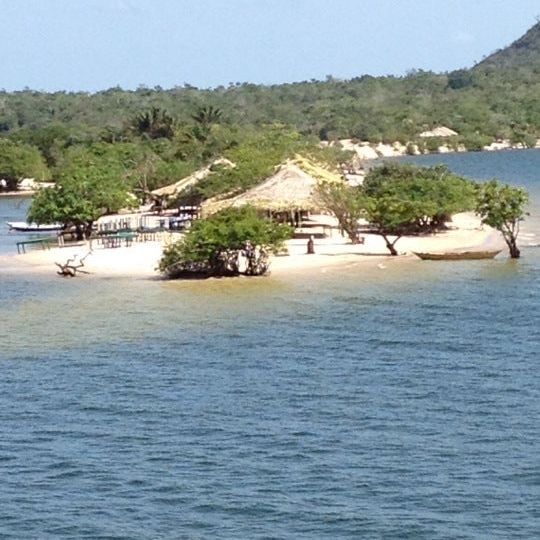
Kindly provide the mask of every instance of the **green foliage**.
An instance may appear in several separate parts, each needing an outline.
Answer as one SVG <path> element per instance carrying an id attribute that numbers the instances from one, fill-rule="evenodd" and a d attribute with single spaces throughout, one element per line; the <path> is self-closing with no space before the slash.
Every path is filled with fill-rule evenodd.
<path id="1" fill-rule="evenodd" d="M 463 135 L 459 137 L 459 143 L 465 147 L 469 151 L 482 151 L 484 147 L 489 145 L 493 142 L 493 138 L 488 136 L 477 133 L 473 133 L 471 134 Z"/>
<path id="2" fill-rule="evenodd" d="M 88 147 L 71 147 L 55 171 L 56 183 L 54 187 L 40 190 L 33 199 L 28 212 L 28 220 L 38 223 L 60 222 L 65 226 L 75 226 L 89 236 L 93 222 L 103 215 L 116 212 L 122 208 L 134 206 L 137 200 L 131 195 L 131 186 L 125 178 L 127 164 L 131 162 L 136 151 L 136 146 L 127 144 L 108 145 L 101 143 Z"/>
<path id="3" fill-rule="evenodd" d="M 358 239 L 358 220 L 363 217 L 367 219 L 374 232 L 382 236 L 391 254 L 398 255 L 394 245 L 402 235 L 429 232 L 442 228 L 454 213 L 474 209 L 476 198 L 476 185 L 471 181 L 451 173 L 446 166 L 420 167 L 408 164 L 386 164 L 371 170 L 366 177 L 362 186 L 358 188 L 336 183 L 322 183 L 317 186 L 316 195 L 321 205 L 335 215 L 341 227 L 347 234 L 353 243 Z M 392 241 L 389 236 L 395 237 Z"/>
<path id="4" fill-rule="evenodd" d="M 66 147 L 76 143 L 78 137 L 76 131 L 68 127 L 64 124 L 55 123 L 37 129 L 23 128 L 12 133 L 11 138 L 13 140 L 37 147 L 43 156 L 48 166 L 51 167 L 55 166 L 58 158 Z"/>
<path id="5" fill-rule="evenodd" d="M 450 89 L 457 90 L 469 87 L 473 84 L 473 78 L 469 70 L 464 69 L 460 69 L 449 73 L 448 78 L 448 85 Z"/>
<path id="6" fill-rule="evenodd" d="M 322 182 L 317 185 L 315 195 L 318 202 L 322 207 L 334 214 L 338 221 L 340 227 L 347 235 L 353 244 L 359 242 L 358 229 L 358 220 L 365 215 L 366 202 L 361 191 L 358 188 L 352 187 L 345 183 L 329 182 Z"/>
<path id="7" fill-rule="evenodd" d="M 113 88 L 93 94 L 59 92 L 50 94 L 31 90 L 13 93 L 1 92 L 0 132 L 11 135 L 22 130 L 47 128 L 51 124 L 64 126 L 79 138 L 104 136 L 105 140 L 116 141 L 124 135 L 116 131 L 123 126 L 126 118 L 137 117 L 136 131 L 149 136 L 172 137 L 171 118 L 175 118 L 198 142 L 204 142 L 215 125 L 236 125 L 256 130 L 264 124 L 284 123 L 301 133 L 322 139 L 355 138 L 376 142 L 383 140 L 407 142 L 426 129 L 442 124 L 454 129 L 466 139 L 475 135 L 489 138 L 509 137 L 515 124 L 526 134 L 538 138 L 540 134 L 540 27 L 537 23 L 528 33 L 510 47 L 489 57 L 472 69 L 459 70 L 446 74 L 414 71 L 403 77 L 392 76 L 376 77 L 365 75 L 345 81 L 330 78 L 325 81 L 309 81 L 269 86 L 250 84 L 233 84 L 213 89 L 197 89 L 188 85 L 167 90 L 142 88 L 132 91 Z M 168 111 L 167 118 L 161 118 L 152 129 L 154 111 Z"/>
<path id="8" fill-rule="evenodd" d="M 498 230 L 502 233 L 507 244 L 512 258 L 520 258 L 520 251 L 517 246 L 517 239 L 520 223 L 524 218 L 526 214 L 525 209 L 529 199 L 526 189 L 501 184 L 495 179 L 482 185 L 479 190 L 476 211 L 482 217 L 482 222 Z"/>
<path id="9" fill-rule="evenodd" d="M 377 199 L 385 199 L 391 208 L 395 208 L 395 201 L 407 202 L 407 211 L 403 211 L 403 215 L 409 215 L 411 219 L 402 222 L 401 229 L 408 232 L 423 232 L 443 227 L 452 214 L 474 209 L 475 204 L 476 190 L 474 182 L 453 173 L 444 165 L 438 165 L 430 167 L 420 167 L 409 164 L 393 164 L 387 163 L 371 170 L 366 177 L 363 186 L 363 191 L 366 196 Z"/>
<path id="10" fill-rule="evenodd" d="M 165 111 L 157 107 L 153 107 L 148 111 L 137 114 L 131 121 L 130 129 L 139 136 L 147 137 L 151 139 L 165 138 L 172 139 L 174 136 L 174 119 Z"/>
<path id="11" fill-rule="evenodd" d="M 16 190 L 19 183 L 23 178 L 33 178 L 37 180 L 46 180 L 49 176 L 49 171 L 39 151 L 35 148 L 29 145 L 4 139 L 0 139 L 0 179 L 6 180 L 6 190 Z"/>
<path id="12" fill-rule="evenodd" d="M 265 127 L 257 131 L 251 131 L 245 134 L 242 140 L 236 145 L 224 151 L 223 155 L 235 164 L 235 168 L 224 168 L 209 177 L 198 185 L 190 196 L 200 200 L 223 194 L 232 194 L 244 191 L 257 184 L 272 174 L 275 166 L 299 152 L 311 150 L 316 151 L 315 142 L 302 136 L 297 132 L 280 125 L 274 125 Z"/>
<path id="13" fill-rule="evenodd" d="M 219 123 L 223 112 L 221 110 L 210 105 L 210 106 L 199 107 L 199 108 L 196 114 L 192 115 L 192 118 L 196 123 L 192 130 L 194 137 L 201 142 L 206 142 L 210 134 L 212 125 Z"/>
<path id="14" fill-rule="evenodd" d="M 170 278 L 193 275 L 216 276 L 231 276 L 243 273 L 247 275 L 257 275 L 265 273 L 268 267 L 267 257 L 269 253 L 276 252 L 282 248 L 284 240 L 290 237 L 292 232 L 289 226 L 275 223 L 274 221 L 261 217 L 253 207 L 244 207 L 239 209 L 230 208 L 222 211 L 208 218 L 195 221 L 185 236 L 178 242 L 167 247 L 159 264 L 159 270 Z M 245 268 L 241 268 L 238 256 L 244 256 Z"/>
<path id="15" fill-rule="evenodd" d="M 395 245 L 401 236 L 409 231 L 413 223 L 422 218 L 423 210 L 420 203 L 416 203 L 409 199 L 405 199 L 385 193 L 365 198 L 365 208 L 366 218 L 376 233 L 382 236 L 391 255 L 398 255 Z M 390 235 L 395 237 L 393 241 L 390 240 Z"/>

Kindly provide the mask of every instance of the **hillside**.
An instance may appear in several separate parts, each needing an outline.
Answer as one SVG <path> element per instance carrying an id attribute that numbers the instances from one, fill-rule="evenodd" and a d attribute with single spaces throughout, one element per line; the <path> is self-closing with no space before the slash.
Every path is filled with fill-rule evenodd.
<path id="1" fill-rule="evenodd" d="M 329 77 L 324 81 L 307 81 L 269 86 L 239 83 L 213 89 L 198 89 L 188 85 L 167 89 L 142 87 L 131 92 L 117 87 L 95 93 L 50 93 L 28 90 L 17 92 L 0 92 L 0 131 L 5 136 L 32 142 L 38 137 L 58 138 L 71 144 L 103 139 L 117 140 L 125 135 L 125 124 L 137 114 L 152 107 L 164 109 L 177 120 L 178 125 L 192 125 L 192 115 L 202 106 L 214 106 L 222 111 L 222 123 L 258 128 L 263 124 L 279 122 L 290 125 L 302 133 L 326 139 L 351 137 L 376 142 L 381 141 L 411 141 L 421 132 L 438 125 L 445 125 L 459 133 L 468 147 L 477 147 L 496 138 L 506 138 L 516 141 L 530 141 L 540 136 L 540 22 L 507 48 L 488 57 L 473 68 L 444 73 L 417 71 L 402 77 L 393 76 L 375 77 L 365 75 L 345 81 Z"/>
<path id="2" fill-rule="evenodd" d="M 509 69 L 510 68 L 525 67 L 529 69 L 534 69 L 537 74 L 540 66 L 540 21 L 529 30 L 524 35 L 507 47 L 499 50 L 487 57 L 475 66 L 476 69 L 488 67 Z"/>

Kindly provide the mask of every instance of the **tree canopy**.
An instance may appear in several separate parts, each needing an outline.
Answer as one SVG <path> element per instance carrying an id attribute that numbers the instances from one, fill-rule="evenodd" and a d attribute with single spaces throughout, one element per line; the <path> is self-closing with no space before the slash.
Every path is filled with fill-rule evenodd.
<path id="1" fill-rule="evenodd" d="M 60 222 L 66 227 L 75 226 L 80 236 L 90 236 L 92 223 L 102 216 L 136 204 L 136 200 L 131 193 L 131 186 L 125 178 L 126 166 L 136 151 L 135 147 L 115 145 L 114 148 L 102 143 L 89 148 L 74 147 L 65 155 L 62 162 L 55 171 L 56 183 L 54 187 L 40 190 L 33 199 L 28 212 L 28 220 L 38 223 Z"/>
<path id="2" fill-rule="evenodd" d="M 303 134 L 325 140 L 356 138 L 373 142 L 414 141 L 421 132 L 443 124 L 459 133 L 456 143 L 463 143 L 468 148 L 500 138 L 528 144 L 540 136 L 540 22 L 528 32 L 509 47 L 490 56 L 472 68 L 443 73 L 414 70 L 403 76 L 376 77 L 365 74 L 346 80 L 330 77 L 323 81 L 314 80 L 283 84 L 265 85 L 232 83 L 212 89 L 198 89 L 188 84 L 168 89 L 140 87 L 136 90 L 125 90 L 115 87 L 92 94 L 84 92 L 60 92 L 50 93 L 28 90 L 17 92 L 1 92 L 0 134 L 10 137 L 25 137 L 28 131 L 49 131 L 52 124 L 58 132 L 52 140 L 63 144 L 100 139 L 118 140 L 138 133 L 152 138 L 171 137 L 183 127 L 200 141 L 205 139 L 216 125 L 257 129 L 264 124 L 284 123 Z M 132 133 L 125 133 L 126 119 L 132 119 Z M 40 136 L 43 151 L 48 152 L 49 143 Z M 67 133 L 60 134 L 60 125 Z"/>
<path id="3" fill-rule="evenodd" d="M 33 178 L 37 180 L 46 180 L 49 176 L 49 172 L 44 160 L 38 149 L 29 145 L 4 139 L 0 139 L 0 179 L 5 180 L 7 190 L 16 190 L 19 183 L 23 178 Z"/>
<path id="4" fill-rule="evenodd" d="M 353 242 L 357 240 L 359 218 L 365 218 L 373 232 L 382 236 L 391 255 L 397 255 L 395 244 L 404 234 L 419 234 L 433 232 L 444 227 L 454 213 L 475 209 L 477 187 L 472 181 L 454 174 L 446 166 L 420 167 L 408 164 L 392 164 L 386 163 L 371 170 L 367 175 L 361 187 L 352 187 L 345 184 L 320 184 L 317 189 L 317 195 L 323 206 L 336 216 L 341 227 Z"/>
<path id="5" fill-rule="evenodd" d="M 517 237 L 519 233 L 520 223 L 526 215 L 525 208 L 528 201 L 528 194 L 525 189 L 502 184 L 496 180 L 492 180 L 482 185 L 479 191 L 476 210 L 478 214 L 482 217 L 482 222 L 498 230 L 502 233 L 504 239 L 508 246 L 511 258 L 520 258 L 520 251 L 517 245 Z"/>
<path id="6" fill-rule="evenodd" d="M 276 223 L 269 219 L 260 216 L 254 208 L 246 206 L 239 209 L 229 208 L 205 219 L 201 219 L 194 222 L 184 238 L 166 248 L 159 265 L 160 271 L 169 278 L 191 276 L 233 276 L 241 274 L 258 275 L 265 273 L 268 268 L 268 255 L 281 249 L 284 241 L 291 236 L 291 230 L 289 226 Z"/>
<path id="7" fill-rule="evenodd" d="M 386 199 L 389 205 L 394 208 L 398 201 L 406 202 L 409 208 L 410 222 L 403 227 L 409 232 L 424 232 L 430 229 L 435 230 L 444 226 L 452 214 L 475 209 L 476 186 L 473 182 L 452 172 L 444 165 L 437 165 L 429 167 L 422 167 L 409 164 L 394 164 L 387 163 L 373 169 L 369 172 L 364 181 L 362 191 L 369 198 L 379 200 Z"/>

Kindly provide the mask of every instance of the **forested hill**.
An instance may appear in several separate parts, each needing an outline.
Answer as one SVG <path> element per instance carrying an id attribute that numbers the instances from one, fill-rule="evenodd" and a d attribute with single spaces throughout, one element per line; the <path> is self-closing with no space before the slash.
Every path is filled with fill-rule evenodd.
<path id="1" fill-rule="evenodd" d="M 513 68 L 524 67 L 540 77 L 540 21 L 535 25 L 524 35 L 507 47 L 497 51 L 486 58 L 476 65 L 476 69 L 488 67 L 499 68 Z"/>
<path id="2" fill-rule="evenodd" d="M 473 68 L 444 73 L 417 71 L 402 77 L 395 76 L 375 77 L 365 75 L 345 81 L 329 78 L 324 81 L 309 81 L 268 86 L 245 83 L 235 83 L 209 90 L 195 88 L 188 85 L 166 90 L 142 87 L 133 91 L 113 88 L 92 94 L 63 92 L 47 93 L 38 91 L 0 92 L 0 135 L 31 141 L 35 131 L 55 129 L 59 137 L 75 142 L 85 142 L 103 138 L 121 138 L 127 124 L 136 114 L 154 107 L 164 110 L 176 120 L 178 125 L 190 125 L 198 109 L 209 106 L 221 109 L 221 123 L 258 127 L 262 124 L 278 122 L 288 124 L 302 132 L 326 139 L 353 137 L 364 140 L 377 141 L 412 141 L 420 132 L 438 125 L 448 126 L 459 133 L 468 147 L 480 146 L 496 138 L 508 138 L 514 141 L 530 142 L 540 135 L 540 23 L 536 25 L 509 47 L 490 56 Z"/>

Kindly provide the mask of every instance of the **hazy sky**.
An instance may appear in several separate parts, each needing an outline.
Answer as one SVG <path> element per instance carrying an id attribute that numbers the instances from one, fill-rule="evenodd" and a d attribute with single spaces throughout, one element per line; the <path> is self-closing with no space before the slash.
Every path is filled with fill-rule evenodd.
<path id="1" fill-rule="evenodd" d="M 402 74 L 414 68 L 444 71 L 470 66 L 484 56 L 516 39 L 534 24 L 540 12 L 540 0 L 0 0 L 1 45 L 0 50 L 0 87 L 9 90 L 28 88 L 50 90 L 97 90 L 119 85 L 125 88 L 135 88 L 140 85 L 170 87 L 187 83 L 202 87 L 226 85 L 230 82 L 274 83 L 324 78 L 328 73 L 342 79 L 364 74 Z"/>

